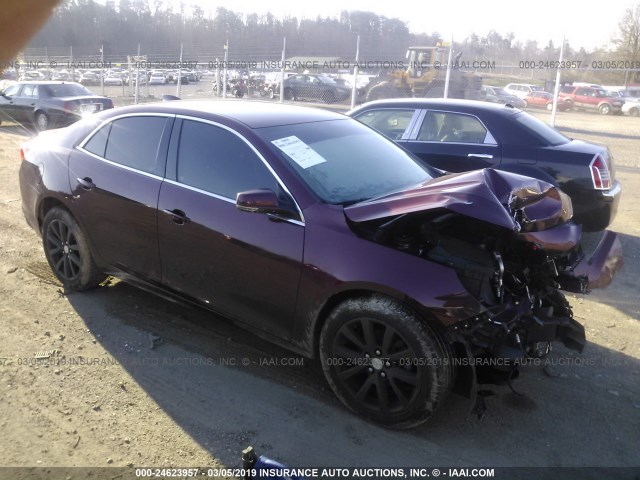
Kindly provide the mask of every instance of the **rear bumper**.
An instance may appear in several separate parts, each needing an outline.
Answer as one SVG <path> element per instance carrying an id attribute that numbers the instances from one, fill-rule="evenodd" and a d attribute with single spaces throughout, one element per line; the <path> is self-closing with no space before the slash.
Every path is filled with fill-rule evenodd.
<path id="1" fill-rule="evenodd" d="M 599 191 L 593 190 L 587 195 L 582 196 L 574 201 L 574 221 L 579 224 L 583 225 L 583 230 L 589 232 L 596 232 L 604 230 L 613 222 L 616 216 L 622 192 L 622 188 L 617 179 L 610 190 L 606 191 Z"/>
<path id="2" fill-rule="evenodd" d="M 573 275 L 580 277 L 586 277 L 588 280 L 588 289 L 606 288 L 611 282 L 616 272 L 622 268 L 623 264 L 623 255 L 621 243 L 617 234 L 611 231 L 605 231 L 601 237 L 595 249 L 591 255 L 585 255 L 585 258 L 573 268 Z"/>
<path id="3" fill-rule="evenodd" d="M 563 290 L 579 293 L 584 293 L 592 289 L 608 287 L 617 271 L 623 267 L 623 256 L 622 247 L 617 234 L 608 230 L 599 234 L 595 233 L 582 236 L 582 249 L 585 255 L 573 267 L 561 273 L 558 280 Z"/>

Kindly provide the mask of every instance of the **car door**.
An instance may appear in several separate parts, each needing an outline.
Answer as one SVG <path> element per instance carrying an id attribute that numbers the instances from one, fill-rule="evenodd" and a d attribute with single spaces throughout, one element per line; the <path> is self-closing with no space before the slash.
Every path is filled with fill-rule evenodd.
<path id="1" fill-rule="evenodd" d="M 21 121 L 16 117 L 15 102 L 16 98 L 20 92 L 22 84 L 16 84 L 8 87 L 3 93 L 4 94 L 0 99 L 0 119 L 6 121 Z"/>
<path id="2" fill-rule="evenodd" d="M 266 215 L 244 212 L 235 207 L 236 194 L 245 190 L 267 188 L 277 192 L 281 202 L 290 205 L 295 211 L 295 203 L 255 149 L 235 131 L 222 125 L 194 119 L 179 119 L 175 125 L 171 143 L 167 176 L 160 193 L 158 231 L 164 284 L 223 314 L 285 338 L 292 334 L 294 313 L 302 264 L 304 227 L 300 220 L 278 220 Z"/>
<path id="3" fill-rule="evenodd" d="M 174 116 L 143 114 L 118 118 L 104 125 L 73 150 L 69 158 L 69 180 L 74 194 L 74 202 L 84 224 L 94 249 L 104 262 L 119 270 L 154 281 L 160 281 L 160 266 L 157 231 L 158 225 L 157 203 L 166 163 L 166 152 Z"/>
<path id="4" fill-rule="evenodd" d="M 308 75 L 296 75 L 291 77 L 289 81 L 294 97 L 297 98 L 304 99 L 309 98 L 310 93 L 309 88 Z"/>
<path id="5" fill-rule="evenodd" d="M 585 87 L 582 87 L 577 89 L 574 96 L 575 102 L 575 106 L 582 108 L 589 107 L 590 99 L 589 97 L 590 89 Z"/>
<path id="6" fill-rule="evenodd" d="M 428 110 L 422 110 L 413 127 L 411 132 L 398 142 L 426 163 L 440 169 L 450 172 L 460 172 L 484 168 L 495 168 L 501 163 L 501 149 L 494 137 L 478 117 L 470 114 L 446 111 Z"/>
<path id="7" fill-rule="evenodd" d="M 21 122 L 28 122 L 33 121 L 33 114 L 35 110 L 38 91 L 38 84 L 25 84 L 19 93 L 19 94 L 14 97 L 14 115 L 16 119 Z"/>

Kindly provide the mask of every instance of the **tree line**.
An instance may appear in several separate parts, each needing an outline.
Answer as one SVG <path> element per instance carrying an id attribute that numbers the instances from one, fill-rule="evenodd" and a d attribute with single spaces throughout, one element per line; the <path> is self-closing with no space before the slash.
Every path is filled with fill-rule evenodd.
<path id="1" fill-rule="evenodd" d="M 412 33 L 404 21 L 365 11 L 344 11 L 337 17 L 318 17 L 314 19 L 301 19 L 291 16 L 277 18 L 270 13 L 245 15 L 219 6 L 213 14 L 208 14 L 197 4 L 186 6 L 183 1 L 177 9 L 161 0 L 108 0 L 104 3 L 88 0 L 65 0 L 56 10 L 50 20 L 31 41 L 24 53 L 31 54 L 66 55 L 72 47 L 74 57 L 98 57 L 103 46 L 106 60 L 120 60 L 127 55 L 135 55 L 139 45 L 141 53 L 155 59 L 177 60 L 181 43 L 186 58 L 223 58 L 225 43 L 229 44 L 229 60 L 279 60 L 284 37 L 287 43 L 286 56 L 321 56 L 354 60 L 357 40 L 360 35 L 360 60 L 395 61 L 403 59 L 408 45 L 435 45 L 442 39 L 438 32 Z M 463 39 L 457 39 L 453 49 L 463 53 L 463 59 L 499 60 L 502 65 L 516 65 L 523 60 L 558 60 L 560 46 L 550 41 L 542 46 L 536 42 L 516 39 L 514 33 L 501 34 L 492 30 L 483 36 L 474 33 Z M 618 35 L 612 39 L 613 49 L 573 49 L 569 43 L 565 43 L 564 59 L 578 59 L 590 66 L 595 60 L 616 58 L 640 63 L 640 5 L 625 11 L 621 18 Z M 617 83 L 638 81 L 637 72 L 608 71 L 566 72 L 567 79 Z M 548 77 L 556 74 L 549 70 Z"/>

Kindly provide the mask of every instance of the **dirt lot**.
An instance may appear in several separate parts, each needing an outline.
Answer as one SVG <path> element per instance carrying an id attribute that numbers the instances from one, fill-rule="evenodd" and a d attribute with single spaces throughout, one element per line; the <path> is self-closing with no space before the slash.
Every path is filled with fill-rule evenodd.
<path id="1" fill-rule="evenodd" d="M 317 362 L 303 360 L 257 339 L 222 319 L 196 309 L 170 303 L 120 282 L 83 294 L 64 294 L 47 266 L 38 237 L 23 221 L 17 177 L 19 144 L 25 138 L 18 127 L 0 126 L 0 358 L 0 466 L 238 466 L 241 449 L 252 444 L 259 451 L 294 466 L 416 466 L 425 465 L 476 466 L 640 466 L 640 301 L 638 297 L 640 249 L 640 119 L 561 112 L 557 123 L 573 137 L 610 144 L 625 193 L 613 229 L 621 233 L 626 264 L 609 289 L 571 298 L 577 319 L 585 325 L 589 342 L 584 355 L 574 355 L 559 345 L 550 357 L 551 367 L 529 366 L 515 385 L 525 396 L 517 396 L 507 388 L 495 388 L 496 395 L 487 398 L 488 410 L 482 421 L 469 414 L 468 402 L 454 396 L 429 424 L 408 432 L 386 431 L 347 413 L 328 390 Z M 49 361 L 33 359 L 36 354 L 50 354 Z"/>

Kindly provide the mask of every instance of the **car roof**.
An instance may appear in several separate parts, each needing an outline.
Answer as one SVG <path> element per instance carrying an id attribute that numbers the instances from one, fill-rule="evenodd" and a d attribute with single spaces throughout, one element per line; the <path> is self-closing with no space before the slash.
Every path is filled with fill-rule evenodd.
<path id="1" fill-rule="evenodd" d="M 445 110 L 453 110 L 457 112 L 476 114 L 484 113 L 508 116 L 512 115 L 520 111 L 512 106 L 487 102 L 471 100 L 447 99 L 428 99 L 407 98 L 403 99 L 393 99 L 379 100 L 367 103 L 353 110 L 353 112 L 359 111 L 371 107 L 380 107 L 389 108 L 394 107 L 403 108 L 415 108 Z"/>
<path id="2" fill-rule="evenodd" d="M 261 128 L 275 126 L 333 120 L 344 120 L 348 118 L 341 114 L 325 110 L 301 106 L 286 105 L 270 102 L 230 100 L 178 100 L 144 104 L 118 108 L 109 110 L 109 117 L 127 114 L 144 113 L 166 113 L 180 115 L 192 116 L 205 119 L 216 120 L 221 117 L 242 123 L 251 128 Z"/>
<path id="3" fill-rule="evenodd" d="M 48 85 L 60 85 L 64 84 L 81 85 L 76 82 L 72 81 L 37 81 L 23 80 L 25 81 L 20 81 L 16 83 L 23 84 Z"/>

